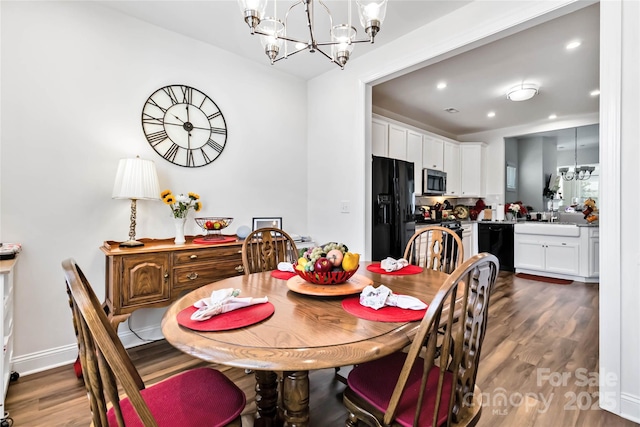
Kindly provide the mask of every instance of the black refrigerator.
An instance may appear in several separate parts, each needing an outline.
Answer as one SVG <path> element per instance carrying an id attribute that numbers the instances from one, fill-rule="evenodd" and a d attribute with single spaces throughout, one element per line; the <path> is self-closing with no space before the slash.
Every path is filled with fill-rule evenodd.
<path id="1" fill-rule="evenodd" d="M 372 226 L 372 260 L 379 261 L 389 257 L 400 259 L 403 255 L 406 244 L 415 231 L 414 202 L 414 163 L 377 156 L 373 156 L 372 165 L 372 213 L 373 217 Z"/>

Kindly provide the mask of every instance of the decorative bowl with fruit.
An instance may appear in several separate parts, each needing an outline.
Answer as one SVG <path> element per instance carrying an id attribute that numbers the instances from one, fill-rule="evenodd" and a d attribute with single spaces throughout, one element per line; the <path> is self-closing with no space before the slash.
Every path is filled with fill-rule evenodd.
<path id="1" fill-rule="evenodd" d="M 220 231 L 230 225 L 234 218 L 216 217 L 199 217 L 195 219 L 196 223 L 203 229 L 204 233 L 204 240 L 220 240 L 224 238 Z"/>
<path id="2" fill-rule="evenodd" d="M 347 246 L 341 243 L 330 242 L 324 245 L 310 248 L 303 251 L 294 266 L 294 271 L 304 280 L 313 284 L 324 285 L 331 285 L 344 283 L 355 274 L 359 265 L 359 254 L 349 252 Z"/>

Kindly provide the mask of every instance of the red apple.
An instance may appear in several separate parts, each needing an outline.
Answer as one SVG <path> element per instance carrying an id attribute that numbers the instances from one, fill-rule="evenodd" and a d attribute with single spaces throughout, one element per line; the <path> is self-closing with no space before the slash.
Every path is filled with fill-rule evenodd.
<path id="1" fill-rule="evenodd" d="M 205 228 L 208 229 L 213 229 L 214 227 L 214 223 L 211 221 L 206 221 L 205 224 Z"/>
<path id="2" fill-rule="evenodd" d="M 323 273 L 330 272 L 333 266 L 331 262 L 325 257 L 321 257 L 315 262 L 314 266 L 314 270 L 319 273 Z"/>

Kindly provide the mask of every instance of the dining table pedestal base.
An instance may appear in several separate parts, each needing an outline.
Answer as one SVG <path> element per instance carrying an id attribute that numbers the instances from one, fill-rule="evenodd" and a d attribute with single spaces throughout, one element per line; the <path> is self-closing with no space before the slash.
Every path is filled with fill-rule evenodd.
<path id="1" fill-rule="evenodd" d="M 257 410 L 254 425 L 264 427 L 282 426 L 287 427 L 307 427 L 309 423 L 309 371 L 287 371 L 282 373 L 280 387 L 278 387 L 278 375 L 272 371 L 255 371 L 256 384 L 255 388 L 256 394 L 256 404 Z"/>

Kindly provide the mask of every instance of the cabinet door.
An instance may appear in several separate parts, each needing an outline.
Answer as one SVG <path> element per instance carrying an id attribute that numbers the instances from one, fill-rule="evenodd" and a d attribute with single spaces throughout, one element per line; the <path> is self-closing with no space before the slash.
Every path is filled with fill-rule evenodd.
<path id="1" fill-rule="evenodd" d="M 407 129 L 394 125 L 389 124 L 389 150 L 388 157 L 400 160 L 407 160 Z"/>
<path id="2" fill-rule="evenodd" d="M 460 185 L 461 195 L 464 197 L 484 197 L 484 183 L 483 164 L 484 158 L 483 153 L 484 149 L 481 145 L 473 144 L 463 144 L 460 145 L 460 172 L 461 180 Z"/>
<path id="3" fill-rule="evenodd" d="M 579 275 L 579 261 L 580 247 L 579 242 L 574 243 L 569 241 L 556 242 L 554 241 L 550 241 L 545 244 L 545 263 L 546 271 L 557 273 L 572 275 Z"/>
<path id="4" fill-rule="evenodd" d="M 440 170 L 444 170 L 443 160 L 444 158 L 444 141 L 424 134 L 423 141 L 423 167 L 426 168 Z"/>
<path id="5" fill-rule="evenodd" d="M 588 272 L 590 277 L 595 277 L 599 276 L 599 237 L 591 237 L 589 244 L 590 248 L 589 249 L 589 264 L 588 262 L 589 267 Z"/>
<path id="6" fill-rule="evenodd" d="M 423 136 L 420 134 L 412 131 L 408 131 L 407 138 L 407 161 L 414 163 L 414 182 L 415 194 L 420 195 L 422 194 L 422 174 L 423 140 Z"/>
<path id="7" fill-rule="evenodd" d="M 472 237 L 472 227 L 470 224 L 466 224 L 461 227 L 463 228 L 462 237 L 464 252 L 464 257 L 463 261 L 465 261 L 474 255 L 472 247 L 473 238 Z"/>
<path id="8" fill-rule="evenodd" d="M 446 195 L 459 196 L 461 193 L 460 159 L 460 148 L 459 144 L 448 141 L 444 143 L 444 171 L 447 172 L 447 182 Z"/>
<path id="9" fill-rule="evenodd" d="M 121 300 L 121 306 L 126 307 L 149 303 L 156 303 L 169 300 L 170 296 L 169 275 L 170 253 L 153 253 L 127 256 L 122 258 L 123 270 Z"/>
<path id="10" fill-rule="evenodd" d="M 545 251 L 544 244 L 536 239 L 532 239 L 531 237 L 521 237 L 516 234 L 514 244 L 514 260 L 515 268 L 523 269 L 544 270 L 545 260 Z"/>
<path id="11" fill-rule="evenodd" d="M 388 123 L 374 119 L 372 119 L 372 154 L 376 156 L 384 157 L 388 157 Z"/>

